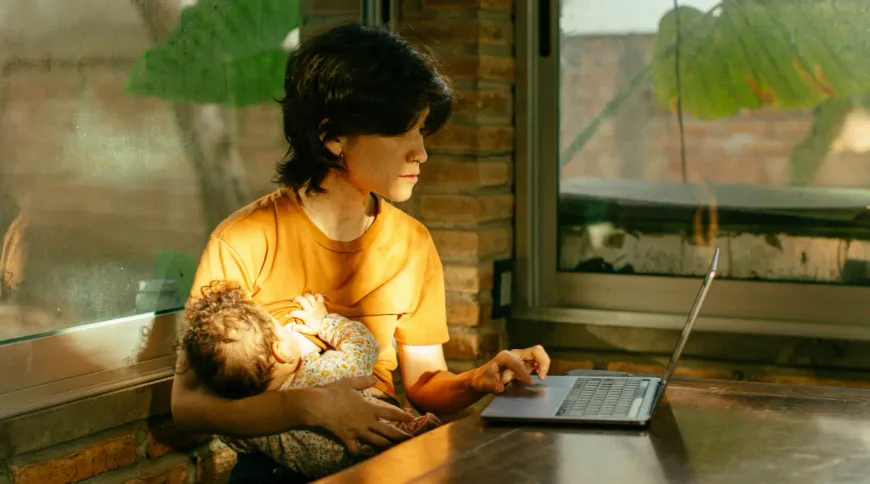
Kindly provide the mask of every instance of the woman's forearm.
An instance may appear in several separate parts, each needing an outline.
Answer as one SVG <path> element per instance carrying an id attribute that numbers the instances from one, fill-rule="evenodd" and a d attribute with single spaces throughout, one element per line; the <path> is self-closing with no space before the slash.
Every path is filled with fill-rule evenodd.
<path id="1" fill-rule="evenodd" d="M 480 400 L 486 394 L 473 390 L 471 383 L 471 372 L 466 372 L 459 375 L 446 371 L 424 373 L 414 385 L 406 390 L 409 399 L 421 412 L 431 412 L 438 415 L 443 415 L 457 413 Z"/>
<path id="2" fill-rule="evenodd" d="M 177 427 L 182 430 L 200 433 L 213 433 L 243 438 L 269 435 L 286 431 L 296 428 L 312 425 L 309 400 L 318 389 L 301 389 L 285 391 L 273 391 L 239 400 L 223 399 L 196 387 L 191 387 L 188 374 L 178 374 L 173 384 L 171 403 L 173 418 Z"/>

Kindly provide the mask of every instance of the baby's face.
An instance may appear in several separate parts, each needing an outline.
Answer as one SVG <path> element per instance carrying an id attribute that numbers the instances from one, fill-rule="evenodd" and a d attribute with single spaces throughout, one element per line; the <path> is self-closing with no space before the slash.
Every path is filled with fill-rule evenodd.
<path id="1" fill-rule="evenodd" d="M 298 339 L 296 334 L 282 326 L 275 318 L 270 316 L 277 336 L 279 341 L 273 351 L 275 358 L 281 363 L 297 365 L 302 355 Z"/>
<path id="2" fill-rule="evenodd" d="M 276 332 L 281 342 L 282 347 L 286 347 L 288 357 L 301 358 L 309 354 L 320 352 L 319 348 L 305 336 L 297 331 L 288 328 L 290 326 L 284 326 L 276 319 L 272 317 L 273 324 L 275 324 Z"/>

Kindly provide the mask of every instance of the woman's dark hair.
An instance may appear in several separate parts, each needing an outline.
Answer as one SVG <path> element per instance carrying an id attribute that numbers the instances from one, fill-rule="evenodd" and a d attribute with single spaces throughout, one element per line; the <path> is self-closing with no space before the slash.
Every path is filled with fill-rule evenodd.
<path id="1" fill-rule="evenodd" d="M 342 25 L 325 31 L 304 41 L 289 55 L 284 83 L 286 96 L 279 101 L 282 107 L 284 136 L 290 146 L 284 158 L 277 166 L 275 182 L 299 192 L 304 186 L 306 193 L 323 193 L 321 184 L 330 169 L 345 170 L 339 158 L 326 149 L 324 141 L 344 136 L 369 135 L 393 136 L 402 134 L 413 128 L 428 107 L 429 112 L 423 127 L 424 135 L 435 133 L 450 117 L 454 95 L 449 80 L 440 73 L 436 59 L 397 35 L 381 27 L 353 25 Z"/>

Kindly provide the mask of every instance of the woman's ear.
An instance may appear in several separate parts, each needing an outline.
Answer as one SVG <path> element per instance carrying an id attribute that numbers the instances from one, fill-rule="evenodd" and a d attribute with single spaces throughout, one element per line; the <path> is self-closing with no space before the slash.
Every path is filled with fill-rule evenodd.
<path id="1" fill-rule="evenodd" d="M 331 140 L 324 141 L 324 145 L 335 157 L 339 157 L 343 151 L 342 146 L 343 144 L 340 139 L 335 139 Z"/>
<path id="2" fill-rule="evenodd" d="M 326 133 L 323 128 L 328 121 L 328 119 L 323 119 L 320 123 L 319 127 L 320 131 L 319 137 L 321 142 L 326 148 L 328 150 L 336 157 L 340 156 L 343 151 L 343 144 L 340 138 L 326 139 Z"/>

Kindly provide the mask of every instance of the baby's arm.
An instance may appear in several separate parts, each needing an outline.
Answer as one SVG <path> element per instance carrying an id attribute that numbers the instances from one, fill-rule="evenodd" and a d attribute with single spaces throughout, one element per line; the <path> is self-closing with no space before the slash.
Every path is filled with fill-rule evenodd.
<path id="1" fill-rule="evenodd" d="M 366 376 L 372 374 L 379 352 L 378 346 L 371 332 L 362 324 L 336 314 L 329 314 L 321 320 L 318 336 L 335 349 L 324 352 L 313 364 L 304 366 L 297 377 L 297 381 L 301 384 L 309 386 L 325 385 L 339 379 L 355 376 Z"/>

